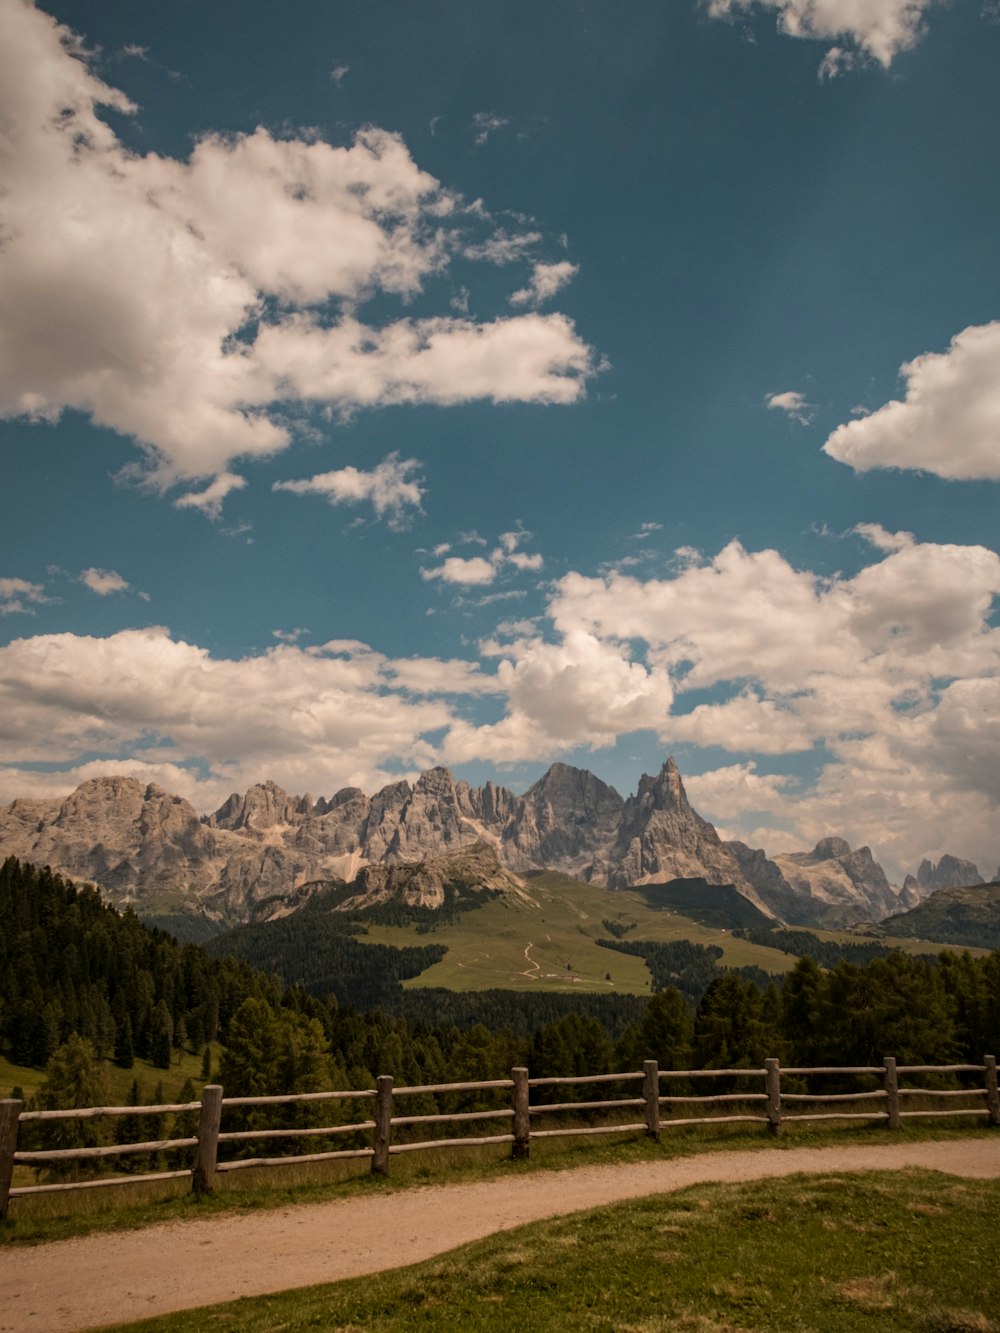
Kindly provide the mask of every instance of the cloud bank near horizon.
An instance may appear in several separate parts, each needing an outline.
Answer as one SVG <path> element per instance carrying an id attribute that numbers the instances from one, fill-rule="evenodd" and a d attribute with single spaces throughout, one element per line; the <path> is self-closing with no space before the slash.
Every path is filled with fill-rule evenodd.
<path id="1" fill-rule="evenodd" d="M 597 752 L 639 732 L 652 732 L 665 750 L 688 744 L 734 755 L 734 762 L 689 778 L 706 815 L 767 845 L 809 844 L 826 831 L 873 844 L 889 862 L 909 868 L 922 856 L 956 847 L 986 864 L 997 854 L 993 829 L 1000 800 L 1000 632 L 991 619 L 1000 588 L 1000 556 L 984 547 L 924 543 L 869 523 L 857 534 L 878 557 L 852 577 L 823 577 L 794 567 L 775 550 L 750 551 L 732 541 L 711 560 L 689 553 L 672 576 L 643 578 L 616 570 L 598 578 L 570 572 L 548 587 L 544 621 L 514 622 L 479 642 L 476 659 L 391 658 L 352 640 L 305 647 L 291 641 L 242 659 L 222 659 L 157 627 L 107 636 L 39 635 L 0 647 L 0 696 L 7 734 L 0 798 L 63 790 L 97 771 L 147 773 L 208 809 L 233 790 L 270 776 L 291 791 L 329 792 L 351 784 L 370 790 L 434 764 L 538 765 L 586 748 Z M 809 785 L 760 770 L 771 760 L 804 752 L 822 756 L 818 780 Z M 496 554 L 515 549 L 522 534 L 507 534 Z"/>

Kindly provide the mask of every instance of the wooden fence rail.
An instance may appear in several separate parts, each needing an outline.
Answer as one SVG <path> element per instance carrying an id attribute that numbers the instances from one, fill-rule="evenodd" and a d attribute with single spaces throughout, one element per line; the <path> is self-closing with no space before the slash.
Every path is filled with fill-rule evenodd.
<path id="1" fill-rule="evenodd" d="M 212 1191 L 217 1174 L 236 1170 L 368 1158 L 372 1172 L 386 1175 L 392 1155 L 433 1149 L 510 1144 L 513 1157 L 528 1157 L 531 1140 L 566 1136 L 640 1132 L 657 1139 L 665 1128 L 755 1122 L 777 1135 L 785 1124 L 834 1120 L 879 1121 L 896 1130 L 906 1118 L 985 1116 L 989 1126 L 1000 1126 L 1000 1101 L 996 1056 L 986 1055 L 981 1064 L 939 1065 L 899 1065 L 889 1056 L 878 1066 L 781 1068 L 777 1059 L 767 1059 L 763 1068 L 715 1070 L 660 1070 L 654 1060 L 645 1061 L 641 1071 L 583 1076 L 530 1078 L 527 1068 L 515 1067 L 507 1079 L 395 1087 L 391 1075 L 379 1076 L 376 1089 L 226 1098 L 220 1085 L 205 1085 L 200 1101 L 180 1104 L 39 1111 L 25 1110 L 20 1100 L 0 1100 L 0 1219 L 7 1216 L 10 1200 L 37 1194 L 123 1184 L 189 1178 L 196 1192 Z M 28 1123 L 195 1113 L 199 1116 L 197 1135 L 85 1147 L 28 1150 L 17 1148 L 20 1125 Z M 12 1187 L 15 1165 L 44 1169 L 46 1165 L 100 1160 L 124 1154 L 194 1151 L 190 1168 Z M 225 1109 L 352 1101 L 374 1104 L 372 1118 L 321 1125 L 220 1131 Z M 365 1146 L 276 1157 L 247 1157 L 219 1161 L 219 1144 L 246 1144 L 259 1139 L 328 1138 L 345 1134 L 370 1137 Z M 482 1091 L 509 1094 L 508 1106 L 452 1113 L 396 1114 L 398 1098 Z M 592 1100 L 530 1103 L 531 1089 L 635 1082 L 642 1081 L 641 1096 Z M 881 1088 L 849 1092 L 785 1091 L 781 1079 L 817 1076 L 878 1076 Z M 397 1142 L 395 1131 L 434 1125 L 448 1126 L 499 1120 L 510 1126 L 506 1133 Z M 721 1079 L 763 1080 L 763 1091 L 663 1093 L 676 1080 Z M 927 1075 L 982 1074 L 983 1086 L 959 1088 L 900 1087 L 900 1078 Z M 568 1114 L 592 1120 L 597 1114 L 619 1113 L 608 1123 L 536 1128 L 538 1120 Z M 682 1104 L 712 1111 L 707 1115 L 683 1117 L 662 1113 Z M 837 1107 L 831 1110 L 788 1113 L 787 1108 L 806 1103 Z M 903 1109 L 907 1098 L 920 1097 L 926 1105 L 912 1110 Z M 641 1120 L 624 1117 L 623 1112 L 641 1110 Z M 953 1098 L 981 1104 L 955 1106 Z M 858 1109 L 879 1102 L 879 1110 Z M 927 1100 L 946 1104 L 927 1108 Z"/>

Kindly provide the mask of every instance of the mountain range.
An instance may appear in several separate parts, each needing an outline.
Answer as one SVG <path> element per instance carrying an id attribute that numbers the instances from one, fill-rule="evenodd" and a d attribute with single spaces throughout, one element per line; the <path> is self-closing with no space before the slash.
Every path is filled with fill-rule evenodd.
<path id="1" fill-rule="evenodd" d="M 915 905 L 933 885 L 934 873 L 975 875 L 964 882 L 982 882 L 974 865 L 946 856 L 936 869 L 926 862 L 900 891 L 892 886 L 866 846 L 853 851 L 842 838 L 825 837 L 811 851 L 768 858 L 764 851 L 720 838 L 715 828 L 692 809 L 674 759 L 668 759 L 657 776 L 642 776 L 636 795 L 625 798 L 590 772 L 557 762 L 522 796 L 494 783 L 472 788 L 442 767 L 429 769 L 412 784 L 399 780 L 370 797 L 357 788 L 344 788 L 329 799 L 289 795 L 270 780 L 231 797 L 211 815 L 199 816 L 189 801 L 128 776 L 89 779 L 64 799 L 18 799 L 0 810 L 0 856 L 12 855 L 100 885 L 111 902 L 132 905 L 146 919 L 194 916 L 222 927 L 281 914 L 301 904 L 311 885 L 336 879 L 355 885 L 354 903 L 385 898 L 399 877 L 387 876 L 377 867 L 424 866 L 428 874 L 404 876 L 411 905 L 438 906 L 441 880 L 429 863 L 464 849 L 479 847 L 483 874 L 501 891 L 513 890 L 531 873 L 550 869 L 611 889 L 690 878 L 732 886 L 767 916 L 792 924 L 838 926 L 882 918 Z"/>

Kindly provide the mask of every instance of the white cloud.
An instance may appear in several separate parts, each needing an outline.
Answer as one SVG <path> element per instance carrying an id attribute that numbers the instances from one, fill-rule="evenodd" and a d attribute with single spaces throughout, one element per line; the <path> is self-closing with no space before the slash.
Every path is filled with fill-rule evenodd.
<path id="1" fill-rule="evenodd" d="M 0 774 L 0 789 L 13 793 L 55 789 L 60 780 L 28 771 L 27 764 L 59 765 L 74 774 L 96 754 L 121 754 L 134 764 L 196 766 L 209 776 L 188 778 L 204 806 L 238 786 L 271 776 L 291 790 L 332 790 L 351 783 L 372 790 L 390 774 L 436 763 L 542 761 L 585 746 L 603 747 L 635 731 L 652 731 L 666 748 L 679 743 L 728 749 L 735 762 L 689 781 L 692 798 L 708 817 L 723 821 L 733 835 L 772 849 L 809 846 L 827 832 L 872 845 L 891 873 L 901 875 L 926 856 L 952 850 L 991 867 L 999 860 L 1000 632 L 991 621 L 1000 591 L 1000 556 L 984 547 L 931 544 L 867 523 L 858 530 L 872 548 L 872 561 L 852 577 L 824 577 L 792 566 L 776 551 L 750 552 L 733 542 L 710 560 L 689 560 L 662 577 L 565 575 L 551 590 L 545 619 L 507 622 L 479 646 L 479 660 L 390 659 L 361 643 L 335 640 L 313 649 L 286 642 L 254 657 L 226 661 L 155 628 L 98 638 L 61 634 L 22 639 L 0 649 L 0 714 L 5 762 L 18 770 Z M 492 551 L 423 574 L 469 588 L 490 584 L 529 535 L 504 532 Z M 808 783 L 767 772 L 764 756 L 783 756 L 808 751 L 822 766 Z M 500 718 L 483 723 L 473 706 L 492 695 Z M 22 598 L 24 581 L 7 580 L 0 593 Z"/>
<path id="2" fill-rule="evenodd" d="M 791 37 L 825 40 L 845 39 L 863 53 L 887 68 L 897 54 L 916 45 L 923 34 L 925 14 L 936 0 L 703 0 L 710 16 L 716 18 L 729 18 L 758 8 L 775 12 L 779 29 Z M 828 64 L 835 51 L 834 65 L 842 67 L 849 58 L 842 48 L 836 47 L 828 55 L 824 65 Z M 836 67 L 824 70 L 827 75 L 837 72 Z"/>
<path id="3" fill-rule="evenodd" d="M 584 744 L 596 748 L 612 744 L 619 735 L 643 728 L 659 728 L 666 720 L 673 694 L 667 673 L 630 660 L 627 651 L 587 633 L 571 632 L 552 644 L 533 636 L 503 645 L 489 640 L 480 647 L 485 656 L 499 658 L 496 678 L 506 697 L 506 715 L 497 723 L 475 727 L 456 719 L 441 747 L 446 762 L 461 762 L 475 758 L 504 763 L 546 758 Z"/>
<path id="4" fill-rule="evenodd" d="M 78 580 L 93 592 L 103 597 L 114 593 L 128 590 L 131 586 L 118 572 L 91 567 L 82 571 Z"/>
<path id="5" fill-rule="evenodd" d="M 345 64 L 338 64 L 331 69 L 329 79 L 339 86 L 345 76 L 349 73 L 350 67 Z"/>
<path id="6" fill-rule="evenodd" d="M 17 578 L 0 578 L 0 615 L 33 613 L 33 606 L 47 601 L 44 591 L 44 585 Z"/>
<path id="7" fill-rule="evenodd" d="M 528 287 L 514 292 L 509 299 L 512 305 L 539 305 L 553 297 L 571 281 L 579 271 L 579 267 L 567 261 L 553 263 L 535 263 Z"/>
<path id="8" fill-rule="evenodd" d="M 440 566 L 421 570 L 421 577 L 427 581 L 439 579 L 446 583 L 467 586 L 482 586 L 492 583 L 497 573 L 497 565 L 492 561 L 483 557 L 464 558 L 450 555 Z"/>
<path id="9" fill-rule="evenodd" d="M 676 694 L 711 688 L 717 699 L 664 719 L 656 729 L 666 745 L 681 741 L 722 747 L 734 753 L 785 754 L 823 747 L 830 758 L 810 790 L 775 787 L 772 804 L 782 844 L 806 846 L 827 831 L 876 845 L 894 866 L 909 870 L 927 850 L 961 850 L 988 863 L 1000 854 L 995 832 L 1000 812 L 1000 774 L 995 759 L 1000 737 L 1000 636 L 990 618 L 1000 592 L 1000 556 L 984 547 L 922 543 L 869 523 L 858 530 L 883 556 L 851 578 L 824 578 L 794 568 L 775 551 L 751 553 L 733 542 L 708 563 L 685 565 L 672 578 L 642 580 L 617 573 L 600 580 L 569 574 L 557 584 L 548 610 L 559 633 L 596 635 L 603 643 L 640 645 L 648 667 L 668 670 Z M 705 814 L 730 821 L 732 804 L 707 805 Z"/>
<path id="10" fill-rule="evenodd" d="M 105 638 L 60 634 L 17 640 L 0 649 L 0 715 L 4 720 L 4 762 L 11 766 L 37 762 L 65 764 L 75 774 L 88 751 L 134 752 L 132 760 L 144 764 L 181 764 L 196 760 L 208 767 L 211 776 L 199 785 L 206 805 L 237 787 L 270 776 L 290 789 L 301 791 L 376 784 L 385 779 L 384 764 L 406 763 L 420 768 L 433 761 L 436 753 L 423 736 L 450 725 L 453 714 L 435 695 L 463 684 L 469 693 L 477 686 L 475 665 L 439 663 L 424 666 L 420 698 L 415 694 L 420 661 L 392 662 L 355 644 L 307 649 L 283 644 L 259 655 L 235 660 L 215 658 L 202 648 L 172 639 L 164 628 L 125 631 Z M 39 777 L 22 768 L 3 776 L 4 787 L 14 795 L 73 785 L 70 777 Z M 118 759 L 104 771 L 126 771 Z"/>
<path id="11" fill-rule="evenodd" d="M 953 339 L 947 352 L 922 354 L 900 368 L 907 383 L 905 400 L 894 400 L 866 416 L 839 426 L 823 445 L 826 454 L 860 472 L 876 468 L 898 468 L 922 470 L 944 478 L 967 480 L 1000 480 L 1000 320 L 966 328 Z"/>
<path id="12" fill-rule="evenodd" d="M 783 411 L 792 419 L 803 425 L 808 425 L 813 417 L 813 407 L 799 391 L 785 391 L 767 395 L 765 400 L 768 409 Z"/>
<path id="13" fill-rule="evenodd" d="M 485 241 L 466 247 L 463 252 L 468 259 L 481 260 L 500 266 L 516 262 L 524 257 L 525 252 L 543 240 L 542 234 L 538 231 L 511 234 L 503 229 L 499 229 Z"/>
<path id="14" fill-rule="evenodd" d="M 894 533 L 890 532 L 881 525 L 876 523 L 858 523 L 850 530 L 860 536 L 875 548 L 886 552 L 897 551 L 915 545 L 915 539 L 912 533 L 902 531 Z"/>
<path id="15" fill-rule="evenodd" d="M 186 160 L 128 151 L 97 113 L 105 105 L 127 115 L 136 109 L 122 93 L 96 79 L 75 36 L 33 5 L 9 2 L 0 7 L 0 170 L 6 187 L 0 206 L 5 243 L 0 255 L 0 416 L 53 420 L 69 407 L 139 442 L 158 486 L 203 477 L 231 477 L 232 459 L 273 454 L 291 441 L 278 406 L 297 400 L 345 411 L 388 403 L 490 401 L 572 402 L 581 395 L 594 358 L 566 318 L 525 315 L 480 325 L 471 320 L 403 320 L 373 329 L 346 312 L 377 292 L 407 299 L 447 266 L 452 250 L 469 248 L 465 229 L 443 224 L 461 213 L 461 202 L 416 165 L 399 136 L 370 126 L 345 148 L 314 139 L 277 139 L 260 127 L 253 134 L 203 136 Z"/>
<path id="16" fill-rule="evenodd" d="M 390 527 L 398 529 L 405 526 L 410 516 L 409 511 L 420 511 L 424 490 L 419 481 L 412 479 L 412 473 L 421 466 L 416 459 L 400 460 L 397 453 L 391 453 L 370 472 L 351 467 L 316 475 L 307 480 L 275 482 L 271 489 L 302 495 L 315 494 L 324 496 L 331 505 L 371 503 L 378 519 L 386 518 Z"/>
<path id="17" fill-rule="evenodd" d="M 504 128 L 510 123 L 508 119 L 491 112 L 477 112 L 473 118 L 473 127 L 475 131 L 475 141 L 477 145 L 484 145 L 491 135 L 499 130 Z"/>
<path id="18" fill-rule="evenodd" d="M 787 804 L 786 791 L 794 782 L 786 775 L 767 775 L 758 773 L 756 762 L 751 761 L 685 777 L 685 785 L 692 803 L 700 810 L 711 810 L 715 819 L 725 821 L 745 819 L 748 814 L 777 813 L 783 811 Z M 771 850 L 778 850 L 772 843 Z"/>
<path id="19" fill-rule="evenodd" d="M 531 534 L 523 530 L 503 532 L 498 539 L 499 544 L 488 557 L 465 558 L 454 556 L 449 557 L 439 567 L 421 569 L 421 575 L 424 580 L 440 579 L 444 583 L 481 586 L 491 584 L 505 567 L 511 566 L 520 571 L 537 571 L 543 567 L 544 559 L 539 553 L 523 553 L 516 549 L 522 541 L 530 539 Z M 478 534 L 463 534 L 461 540 L 487 545 Z"/>
<path id="20" fill-rule="evenodd" d="M 226 497 L 234 491 L 244 489 L 247 483 L 245 478 L 229 472 L 222 472 L 206 487 L 202 491 L 185 493 L 174 500 L 174 505 L 179 508 L 194 508 L 199 510 L 212 520 L 220 516 L 223 503 Z"/>

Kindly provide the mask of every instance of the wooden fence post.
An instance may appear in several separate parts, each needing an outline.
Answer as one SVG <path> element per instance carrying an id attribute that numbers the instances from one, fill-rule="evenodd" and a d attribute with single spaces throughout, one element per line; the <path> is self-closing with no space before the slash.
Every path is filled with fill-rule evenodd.
<path id="1" fill-rule="evenodd" d="M 9 1204 L 9 1194 L 12 1179 L 20 1114 L 24 1103 L 16 1099 L 0 1100 L 0 1219 L 6 1218 Z"/>
<path id="2" fill-rule="evenodd" d="M 984 1055 L 986 1089 L 987 1093 L 987 1106 L 990 1126 L 1000 1126 L 1000 1090 L 998 1086 L 997 1059 L 995 1055 Z"/>
<path id="3" fill-rule="evenodd" d="M 645 1116 L 646 1136 L 658 1140 L 660 1136 L 660 1106 L 659 1099 L 660 1091 L 658 1062 L 654 1060 L 645 1060 L 643 1066 L 644 1079 L 643 1088 L 643 1095 L 645 1102 Z"/>
<path id="4" fill-rule="evenodd" d="M 898 1089 L 898 1078 L 895 1057 L 885 1057 L 883 1062 L 884 1066 L 884 1088 L 886 1095 L 887 1125 L 890 1130 L 899 1130 L 901 1122 Z"/>
<path id="5" fill-rule="evenodd" d="M 391 1139 L 391 1126 L 393 1106 L 393 1078 L 390 1074 L 377 1077 L 377 1092 L 374 1116 L 375 1126 L 373 1137 L 374 1151 L 372 1161 L 372 1172 L 376 1174 L 387 1175 L 389 1166 L 389 1151 Z"/>
<path id="6" fill-rule="evenodd" d="M 514 1085 L 513 1090 L 513 1133 L 512 1158 L 517 1159 L 527 1159 L 530 1153 L 530 1125 L 528 1069 L 524 1067 L 514 1067 L 511 1072 Z"/>
<path id="7" fill-rule="evenodd" d="M 192 1187 L 195 1193 L 209 1193 L 213 1191 L 217 1162 L 218 1142 L 221 1118 L 223 1090 L 221 1085 L 207 1084 L 202 1089 L 201 1104 L 195 1162 L 192 1174 Z"/>
<path id="8" fill-rule="evenodd" d="M 765 1062 L 766 1075 L 765 1084 L 767 1099 L 766 1109 L 768 1124 L 768 1132 L 773 1135 L 780 1135 L 781 1129 L 780 1061 L 776 1058 L 767 1058 Z"/>

